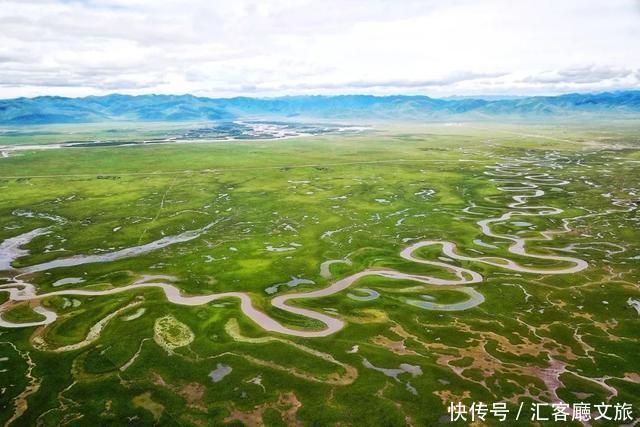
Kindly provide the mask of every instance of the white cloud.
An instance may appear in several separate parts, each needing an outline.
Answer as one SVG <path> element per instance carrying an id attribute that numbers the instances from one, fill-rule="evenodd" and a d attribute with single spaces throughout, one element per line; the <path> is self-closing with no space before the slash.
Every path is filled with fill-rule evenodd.
<path id="1" fill-rule="evenodd" d="M 445 2 L 433 0 L 333 0 L 193 1 L 113 0 L 65 1 L 44 0 L 0 0 L 0 98 L 49 94 L 76 96 L 114 92 L 133 93 L 190 93 L 209 96 L 251 95 L 256 96 L 313 93 L 420 93 L 438 96 L 461 94 L 550 93 L 639 87 L 640 73 L 640 9 L 634 0 L 483 0 L 457 0 Z"/>

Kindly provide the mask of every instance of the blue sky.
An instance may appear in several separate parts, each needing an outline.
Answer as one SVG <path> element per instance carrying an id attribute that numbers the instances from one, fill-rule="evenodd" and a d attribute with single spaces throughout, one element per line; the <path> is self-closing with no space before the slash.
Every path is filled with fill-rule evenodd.
<path id="1" fill-rule="evenodd" d="M 0 98 L 42 95 L 79 96 L 112 93 L 189 93 L 208 96 L 362 93 L 383 94 L 424 94 L 435 96 L 491 94 L 551 94 L 578 91 L 597 91 L 640 87 L 640 2 L 633 0 L 464 0 L 440 1 L 424 0 L 226 1 L 194 0 L 190 1 L 110 0 L 68 1 L 38 0 L 0 1 Z"/>

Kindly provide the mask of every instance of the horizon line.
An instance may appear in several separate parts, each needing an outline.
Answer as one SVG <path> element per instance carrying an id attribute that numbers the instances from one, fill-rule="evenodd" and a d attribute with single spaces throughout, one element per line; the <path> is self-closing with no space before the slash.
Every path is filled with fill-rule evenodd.
<path id="1" fill-rule="evenodd" d="M 444 96 L 433 96 L 425 94 L 408 94 L 404 93 L 386 94 L 361 93 L 315 94 L 294 94 L 259 96 L 244 95 L 226 96 L 217 96 L 197 95 L 189 92 L 183 93 L 158 93 L 130 94 L 115 92 L 102 95 L 69 96 L 59 95 L 46 95 L 24 96 L 9 98 L 0 98 L 0 101 L 6 101 L 24 99 L 53 98 L 71 99 L 102 98 L 112 96 L 134 97 L 153 96 L 166 96 L 181 97 L 190 96 L 195 98 L 218 99 L 236 99 L 240 98 L 257 99 L 275 99 L 313 97 L 323 97 L 327 98 L 336 97 L 360 96 L 364 97 L 385 98 L 397 97 L 416 98 L 426 98 L 440 100 L 454 100 L 462 98 L 469 100 L 488 100 L 485 98 L 496 98 L 495 100 L 519 98 L 552 98 L 571 95 L 591 95 L 612 94 L 628 92 L 640 92 L 640 88 L 628 88 L 626 89 L 621 89 L 594 91 L 576 91 L 551 94 L 480 94 L 476 95 L 470 94 L 459 94 Z"/>

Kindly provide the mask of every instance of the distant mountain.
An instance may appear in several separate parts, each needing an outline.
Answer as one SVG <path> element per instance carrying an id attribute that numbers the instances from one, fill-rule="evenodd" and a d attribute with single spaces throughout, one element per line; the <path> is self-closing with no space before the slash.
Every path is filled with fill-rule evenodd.
<path id="1" fill-rule="evenodd" d="M 254 98 L 246 97 L 224 98 L 210 98 L 187 95 L 147 95 L 133 96 L 116 94 L 104 96 L 91 96 L 83 98 L 70 98 L 49 96 L 0 100 L 0 124 L 36 124 L 120 121 L 168 121 L 223 120 L 249 118 L 282 119 L 289 118 L 399 120 L 428 120 L 512 118 L 589 117 L 596 115 L 640 115 L 640 91 L 619 91 L 593 94 L 569 94 L 557 96 L 546 96 L 503 98 L 459 98 L 438 99 L 422 96 L 382 96 L 360 95 L 320 96 L 290 96 L 274 98 Z"/>

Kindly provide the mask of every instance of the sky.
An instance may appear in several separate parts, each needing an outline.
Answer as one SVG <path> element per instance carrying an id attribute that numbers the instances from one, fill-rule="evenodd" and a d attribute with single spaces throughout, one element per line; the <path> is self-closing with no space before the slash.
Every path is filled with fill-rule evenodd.
<path id="1" fill-rule="evenodd" d="M 249 96 L 259 97 L 307 94 L 420 94 L 438 97 L 454 96 L 555 94 L 640 88 L 640 0 L 287 0 L 185 0 L 0 0 L 0 98 L 47 95 L 80 96 L 114 93 L 139 94 L 191 94 L 210 97 Z"/>

